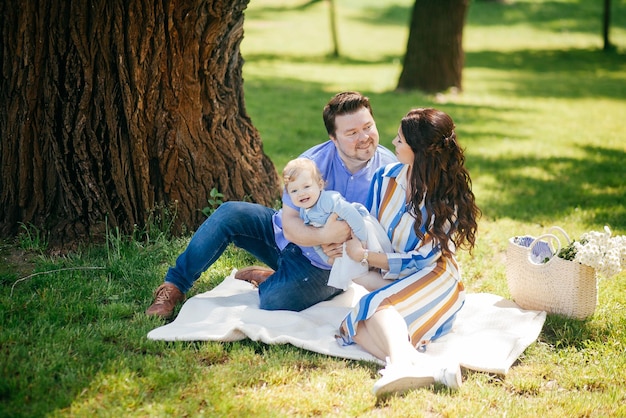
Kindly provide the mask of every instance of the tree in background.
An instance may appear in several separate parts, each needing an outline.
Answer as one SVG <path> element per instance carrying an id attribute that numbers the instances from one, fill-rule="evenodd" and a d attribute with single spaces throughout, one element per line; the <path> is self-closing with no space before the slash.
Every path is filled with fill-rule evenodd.
<path id="1" fill-rule="evenodd" d="M 603 51 L 610 51 L 614 49 L 614 45 L 611 44 L 610 39 L 610 33 L 611 11 L 611 0 L 604 0 L 603 5 L 604 5 L 603 14 L 603 23 L 602 27 L 603 37 Z"/>
<path id="2" fill-rule="evenodd" d="M 462 89 L 462 72 L 464 64 L 464 55 L 462 42 L 464 26 L 469 5 L 469 0 L 416 0 L 413 10 L 407 47 L 402 70 L 397 87 L 398 90 L 411 90 L 416 89 L 429 93 L 441 92 L 453 88 Z"/>
<path id="3" fill-rule="evenodd" d="M 334 0 L 324 0 L 324 2 L 328 3 L 329 19 L 329 28 L 331 37 L 332 45 L 332 50 L 330 54 L 331 57 L 338 58 L 340 55 L 340 50 L 338 36 L 338 31 L 336 15 L 336 9 Z M 306 10 L 310 7 L 318 3 L 323 0 L 307 0 L 306 2 L 294 8 L 300 10 Z"/>
<path id="4" fill-rule="evenodd" d="M 243 12 L 249 0 L 172 0 L 164 3 L 139 0 L 94 0 L 86 1 L 44 0 L 0 2 L 0 68 L 0 233 L 4 236 L 15 233 L 20 223 L 31 224 L 49 231 L 53 240 L 68 240 L 102 232 L 104 221 L 125 231 L 144 226 L 154 207 L 176 205 L 176 226 L 200 224 L 212 188 L 220 191 L 226 200 L 247 198 L 270 206 L 279 195 L 279 182 L 275 167 L 263 151 L 260 137 L 246 112 L 243 93 L 242 59 L 238 48 L 243 37 Z"/>

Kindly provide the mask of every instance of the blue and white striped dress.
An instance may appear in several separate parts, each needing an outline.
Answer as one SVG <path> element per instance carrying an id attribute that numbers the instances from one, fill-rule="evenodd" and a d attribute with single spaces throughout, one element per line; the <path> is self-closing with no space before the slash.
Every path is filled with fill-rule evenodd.
<path id="1" fill-rule="evenodd" d="M 423 241 L 416 236 L 413 227 L 415 220 L 407 210 L 406 198 L 408 165 L 396 163 L 387 166 L 377 172 L 373 178 L 367 206 L 386 231 L 391 241 L 394 252 L 387 254 L 389 262 L 389 271 L 383 272 L 386 279 L 392 279 L 388 285 L 365 295 L 341 323 L 340 332 L 344 344 L 352 344 L 358 322 L 371 317 L 376 311 L 392 306 L 404 317 L 408 327 L 411 341 L 416 348 L 422 348 L 429 342 L 447 333 L 451 329 L 456 313 L 462 308 L 465 298 L 465 294 L 460 272 L 456 261 L 453 256 L 443 257 L 439 245 L 434 245 L 430 235 L 426 234 Z M 425 233 L 426 213 L 423 203 L 420 207 L 423 220 L 421 230 Z M 451 241 L 448 246 L 454 251 L 454 245 Z"/>

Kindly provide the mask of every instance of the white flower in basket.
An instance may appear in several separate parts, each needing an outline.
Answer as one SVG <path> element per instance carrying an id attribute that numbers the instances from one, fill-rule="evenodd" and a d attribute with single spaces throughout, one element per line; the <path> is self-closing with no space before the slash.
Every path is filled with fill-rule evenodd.
<path id="1" fill-rule="evenodd" d="M 579 241 L 574 241 L 560 251 L 558 255 L 561 258 L 574 261 L 593 268 L 597 274 L 606 278 L 610 278 L 620 273 L 626 266 L 626 236 L 617 236 L 611 237 L 611 232 L 608 226 L 604 226 L 604 232 L 591 231 L 582 235 Z"/>

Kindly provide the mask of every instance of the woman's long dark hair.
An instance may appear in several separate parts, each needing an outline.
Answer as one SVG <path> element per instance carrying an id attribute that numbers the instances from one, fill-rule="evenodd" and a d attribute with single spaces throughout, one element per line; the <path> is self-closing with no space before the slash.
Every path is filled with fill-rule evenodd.
<path id="1" fill-rule="evenodd" d="M 448 241 L 452 240 L 457 248 L 473 249 L 476 241 L 477 220 L 481 213 L 475 202 L 475 197 L 472 191 L 472 182 L 464 163 L 465 159 L 463 149 L 458 145 L 453 119 L 444 112 L 430 108 L 410 110 L 401 122 L 401 131 L 407 143 L 413 151 L 415 155 L 410 175 L 411 198 L 409 203 L 416 219 L 415 232 L 423 240 L 424 236 L 420 229 L 422 222 L 422 214 L 419 208 L 423 198 L 427 217 L 426 222 L 427 232 L 440 244 L 443 255 L 449 255 L 453 250 L 449 248 Z M 433 225 L 428 224 L 433 217 Z"/>

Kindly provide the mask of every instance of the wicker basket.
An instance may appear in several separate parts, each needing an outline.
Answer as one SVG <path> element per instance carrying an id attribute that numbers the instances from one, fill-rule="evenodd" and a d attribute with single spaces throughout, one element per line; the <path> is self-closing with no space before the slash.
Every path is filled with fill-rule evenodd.
<path id="1" fill-rule="evenodd" d="M 576 262 L 562 259 L 556 256 L 561 248 L 559 238 L 553 234 L 544 234 L 534 239 L 529 246 L 517 244 L 515 238 L 510 238 L 506 255 L 506 273 L 509 290 L 514 301 L 524 309 L 544 311 L 578 319 L 584 319 L 592 316 L 597 305 L 597 281 L 594 269 Z M 551 246 L 553 255 L 544 263 L 536 263 L 531 260 L 531 254 L 535 246 L 540 243 Z M 561 229 L 552 227 L 563 233 L 569 243 L 569 236 Z M 551 244 L 556 243 L 556 248 Z"/>

